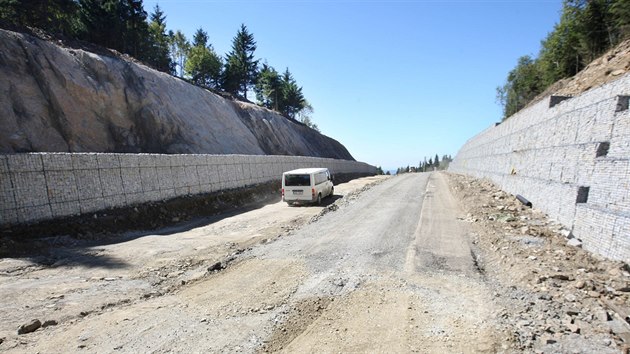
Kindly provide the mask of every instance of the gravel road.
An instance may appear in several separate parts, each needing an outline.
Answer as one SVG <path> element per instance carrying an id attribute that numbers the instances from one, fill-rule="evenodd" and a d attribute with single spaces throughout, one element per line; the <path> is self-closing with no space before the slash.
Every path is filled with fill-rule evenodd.
<path id="1" fill-rule="evenodd" d="M 469 242 L 468 227 L 442 173 L 405 175 L 387 179 L 377 177 L 358 180 L 337 186 L 335 191 L 345 197 L 326 207 L 289 207 L 280 202 L 250 211 L 179 226 L 154 234 L 127 235 L 122 243 L 61 249 L 56 253 L 58 260 L 51 266 L 27 260 L 9 259 L 0 260 L 0 296 L 3 310 L 0 314 L 0 349 L 7 352 L 250 352 L 273 351 L 302 352 L 495 352 L 508 347 L 509 337 L 497 331 L 492 293 L 476 268 Z M 16 335 L 17 328 L 33 319 L 57 323 L 28 334 Z"/>

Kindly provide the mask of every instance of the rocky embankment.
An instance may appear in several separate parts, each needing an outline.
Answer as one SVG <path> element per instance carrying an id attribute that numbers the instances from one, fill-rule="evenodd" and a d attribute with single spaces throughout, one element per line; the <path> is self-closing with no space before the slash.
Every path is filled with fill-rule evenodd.
<path id="1" fill-rule="evenodd" d="M 27 152 L 117 152 L 299 155 L 346 159 L 353 159 L 342 144 L 302 124 L 290 120 L 271 111 L 252 104 L 232 101 L 167 74 L 149 68 L 114 53 L 98 54 L 81 49 L 71 48 L 27 34 L 0 30 L 0 123 L 0 153 Z"/>
<path id="2" fill-rule="evenodd" d="M 450 174 L 450 182 L 454 192 L 459 198 L 467 215 L 465 219 L 473 227 L 472 242 L 475 246 L 477 264 L 495 290 L 495 300 L 505 308 L 497 316 L 513 334 L 519 352 L 545 352 L 628 353 L 630 348 L 630 269 L 626 263 L 603 259 L 582 249 L 579 241 L 572 237 L 571 232 L 539 211 L 522 205 L 516 198 L 502 191 L 487 180 L 474 179 L 460 175 Z"/>

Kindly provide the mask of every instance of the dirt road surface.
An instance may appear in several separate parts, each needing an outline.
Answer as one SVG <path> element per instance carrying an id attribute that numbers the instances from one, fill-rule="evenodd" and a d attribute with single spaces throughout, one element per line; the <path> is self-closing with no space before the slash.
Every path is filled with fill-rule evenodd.
<path id="1" fill-rule="evenodd" d="M 59 249 L 51 266 L 29 260 L 3 259 L 0 265 L 3 275 L 0 280 L 2 348 L 10 352 L 192 352 L 259 351 L 316 352 L 392 352 L 495 351 L 501 337 L 494 332 L 491 295 L 474 267 L 466 234 L 466 224 L 458 220 L 459 212 L 442 175 L 416 174 L 391 179 L 337 201 L 334 207 L 289 207 L 280 202 L 249 212 L 218 217 L 200 225 L 183 225 L 155 234 L 127 235 L 120 243 Z M 28 334 L 16 335 L 18 327 L 33 319 L 58 323 Z M 346 194 L 383 178 L 366 178 L 336 187 L 338 195 Z"/>
<path id="2" fill-rule="evenodd" d="M 280 201 L 257 209 L 183 223 L 161 231 L 122 235 L 117 243 L 53 247 L 44 258 L 0 260 L 0 351 L 11 353 L 38 353 L 241 352 L 334 353 L 344 352 L 431 353 L 483 353 L 528 351 L 558 342 L 586 351 L 615 352 L 615 339 L 594 330 L 598 342 L 590 347 L 572 331 L 539 341 L 538 322 L 543 333 L 554 330 L 547 299 L 525 290 L 529 285 L 502 280 L 503 274 L 515 264 L 506 264 L 494 238 L 483 239 L 476 219 L 453 195 L 446 175 L 439 172 L 358 179 L 335 187 L 336 196 L 321 207 L 289 207 Z M 18 328 L 36 319 L 44 326 L 32 332 L 18 335 Z M 526 274 L 531 258 L 514 259 Z M 562 303 L 553 308 L 562 315 Z M 486 268 L 478 262 L 487 257 Z M 516 245 L 508 250 L 520 253 Z M 488 242 L 486 250 L 478 248 Z"/>

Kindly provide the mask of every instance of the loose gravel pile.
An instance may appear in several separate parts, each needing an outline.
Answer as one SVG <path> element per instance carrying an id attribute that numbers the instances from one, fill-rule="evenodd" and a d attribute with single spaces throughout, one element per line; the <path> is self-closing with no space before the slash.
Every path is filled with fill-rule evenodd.
<path id="1" fill-rule="evenodd" d="M 458 196 L 466 213 L 464 220 L 471 223 L 475 232 L 471 237 L 478 266 L 493 286 L 497 302 L 505 308 L 497 315 L 514 336 L 519 350 L 534 352 L 552 352 L 629 353 L 630 345 L 630 269 L 627 264 L 603 259 L 582 249 L 579 240 L 575 239 L 568 230 L 539 211 L 525 206 L 514 197 L 502 191 L 490 182 L 460 175 L 448 174 L 453 193 Z"/>

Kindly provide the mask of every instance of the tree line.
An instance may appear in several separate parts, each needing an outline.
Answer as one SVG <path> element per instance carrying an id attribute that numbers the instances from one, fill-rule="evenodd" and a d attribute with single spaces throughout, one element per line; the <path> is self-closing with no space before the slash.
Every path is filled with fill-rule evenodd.
<path id="1" fill-rule="evenodd" d="M 232 40 L 231 50 L 223 57 L 217 54 L 209 40 L 208 33 L 199 27 L 190 42 L 180 30 L 174 31 L 166 29 L 166 16 L 157 3 L 150 15 L 145 11 L 142 0 L 0 0 L 0 19 L 11 24 L 38 28 L 50 33 L 89 42 L 127 54 L 158 70 L 180 77 L 198 86 L 217 91 L 221 91 L 246 100 L 249 92 L 254 91 L 258 104 L 276 111 L 289 118 L 300 121 L 314 129 L 318 129 L 311 119 L 313 109 L 304 96 L 302 90 L 287 67 L 282 74 L 267 63 L 255 58 L 256 42 L 252 34 L 243 23 Z"/>
<path id="2" fill-rule="evenodd" d="M 409 165 L 400 167 L 396 170 L 396 174 L 423 172 L 439 170 L 446 170 L 453 159 L 450 155 L 442 155 L 441 161 L 437 153 L 434 158 L 429 158 L 429 160 L 424 159 L 424 161 L 419 162 L 418 166 L 413 166 Z M 382 172 L 379 166 L 378 169 Z"/>
<path id="3" fill-rule="evenodd" d="M 542 42 L 537 58 L 526 55 L 519 58 L 515 68 L 508 73 L 506 81 L 503 85 L 497 88 L 497 101 L 503 108 L 504 120 L 520 110 L 552 84 L 559 80 L 574 76 L 592 61 L 609 49 L 630 36 L 630 0 L 564 0 L 560 20 Z"/>

